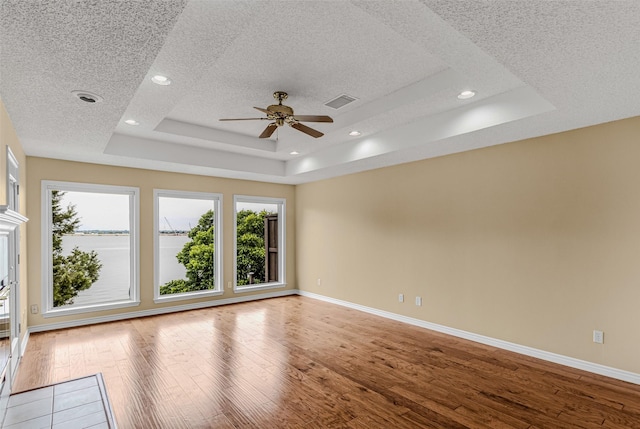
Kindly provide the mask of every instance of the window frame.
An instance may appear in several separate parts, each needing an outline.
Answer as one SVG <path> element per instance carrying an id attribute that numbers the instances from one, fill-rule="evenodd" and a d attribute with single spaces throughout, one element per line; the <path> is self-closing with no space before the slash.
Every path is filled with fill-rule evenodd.
<path id="1" fill-rule="evenodd" d="M 47 318 L 130 307 L 140 305 L 140 250 L 139 236 L 140 190 L 136 187 L 44 180 L 41 183 L 41 268 L 42 316 Z M 127 300 L 113 301 L 70 308 L 58 307 L 53 307 L 52 236 L 52 218 L 51 195 L 53 190 L 73 192 L 85 192 L 129 195 L 129 217 L 130 233 L 129 237 L 130 249 L 130 298 Z"/>
<path id="2" fill-rule="evenodd" d="M 234 195 L 233 214 L 233 287 L 234 293 L 240 293 L 252 291 L 286 287 L 286 281 L 286 198 L 263 197 L 243 195 Z M 278 204 L 278 277 L 279 281 L 247 286 L 238 286 L 237 281 L 237 238 L 237 206 L 238 202 L 272 204 Z"/>
<path id="3" fill-rule="evenodd" d="M 222 219 L 223 195 L 219 193 L 215 193 L 159 189 L 154 189 L 154 239 L 154 273 L 153 277 L 154 285 L 154 303 L 161 303 L 206 297 L 218 296 L 224 293 L 223 260 L 223 234 Z M 166 295 L 160 295 L 159 274 L 159 197 L 195 199 L 204 199 L 213 201 L 214 211 L 214 281 L 215 289 L 204 291 L 198 291 Z"/>

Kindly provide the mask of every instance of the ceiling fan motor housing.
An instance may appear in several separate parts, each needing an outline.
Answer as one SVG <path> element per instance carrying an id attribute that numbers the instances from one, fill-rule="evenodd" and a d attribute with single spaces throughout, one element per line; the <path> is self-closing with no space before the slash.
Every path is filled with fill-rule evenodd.
<path id="1" fill-rule="evenodd" d="M 284 105 L 271 105 L 267 107 L 267 110 L 273 114 L 274 114 L 274 117 L 282 117 L 291 116 L 295 113 L 291 107 Z"/>

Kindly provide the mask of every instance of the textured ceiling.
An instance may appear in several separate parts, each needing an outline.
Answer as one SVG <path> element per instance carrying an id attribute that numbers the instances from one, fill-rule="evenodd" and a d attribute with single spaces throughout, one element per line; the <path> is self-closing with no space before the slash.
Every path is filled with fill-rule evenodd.
<path id="1" fill-rule="evenodd" d="M 0 93 L 27 155 L 284 183 L 301 183 L 430 157 L 453 153 L 640 115 L 640 104 L 634 98 L 640 91 L 640 2 L 635 0 L 421 1 L 290 1 L 60 0 L 40 1 L 0 0 Z M 330 115 L 335 123 L 307 123 L 326 135 L 316 140 L 287 126 L 279 128 L 270 139 L 257 139 L 267 121 L 219 122 L 220 118 L 261 117 L 252 106 L 264 107 L 275 103 L 271 93 L 278 90 L 290 93 L 286 102 L 297 114 Z M 343 93 L 358 100 L 336 111 L 324 103 Z M 88 104 L 71 95 L 77 89 L 101 95 L 103 102 Z M 158 73 L 171 77 L 171 86 L 157 86 L 149 79 Z M 477 97 L 458 101 L 456 95 L 467 88 L 477 90 Z M 363 132 L 359 138 L 347 135 L 353 128 Z M 127 126 L 125 119 L 136 119 L 141 125 Z"/>

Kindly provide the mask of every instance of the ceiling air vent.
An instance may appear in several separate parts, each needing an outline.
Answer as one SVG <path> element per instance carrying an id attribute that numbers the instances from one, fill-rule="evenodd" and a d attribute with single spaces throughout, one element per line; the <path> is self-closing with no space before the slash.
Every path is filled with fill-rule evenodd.
<path id="1" fill-rule="evenodd" d="M 350 96 L 346 94 L 343 94 L 325 103 L 325 105 L 334 109 L 339 109 L 357 100 L 357 98 Z"/>

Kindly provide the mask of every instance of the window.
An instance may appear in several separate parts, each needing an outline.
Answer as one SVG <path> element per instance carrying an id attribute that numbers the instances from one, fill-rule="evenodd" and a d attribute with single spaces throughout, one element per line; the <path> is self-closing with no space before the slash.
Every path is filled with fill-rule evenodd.
<path id="1" fill-rule="evenodd" d="M 243 196 L 235 195 L 234 200 L 234 211 L 235 215 L 234 230 L 234 245 L 235 291 L 242 291 L 285 286 L 285 199 Z"/>
<path id="2" fill-rule="evenodd" d="M 138 245 L 139 205 L 139 188 L 62 182 L 42 181 L 42 207 L 43 315 L 47 317 L 130 306 L 139 304 Z"/>
<path id="3" fill-rule="evenodd" d="M 154 298 L 156 302 L 160 302 L 184 299 L 190 299 L 203 296 L 218 295 L 222 293 L 221 210 L 220 206 L 222 196 L 218 194 L 161 190 L 154 190 L 155 236 L 155 285 Z"/>

